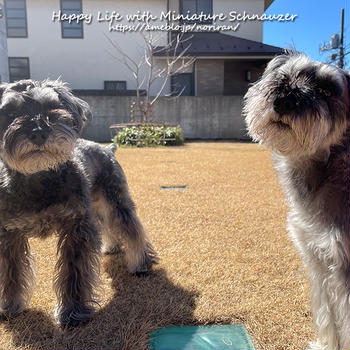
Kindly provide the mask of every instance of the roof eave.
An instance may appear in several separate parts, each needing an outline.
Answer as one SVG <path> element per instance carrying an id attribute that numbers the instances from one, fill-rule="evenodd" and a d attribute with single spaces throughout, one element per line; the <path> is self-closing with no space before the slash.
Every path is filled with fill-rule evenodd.
<path id="1" fill-rule="evenodd" d="M 264 11 L 271 5 L 274 0 L 264 0 Z"/>
<path id="2" fill-rule="evenodd" d="M 243 54 L 222 54 L 218 55 L 213 53 L 214 54 L 206 54 L 188 55 L 189 57 L 199 59 L 264 59 L 264 60 L 268 59 L 268 60 L 279 54 L 280 53 L 275 53 L 253 54 L 249 54 L 251 55 Z M 171 58 L 174 56 L 160 55 L 155 55 L 153 56 L 159 59 L 166 59 Z"/>

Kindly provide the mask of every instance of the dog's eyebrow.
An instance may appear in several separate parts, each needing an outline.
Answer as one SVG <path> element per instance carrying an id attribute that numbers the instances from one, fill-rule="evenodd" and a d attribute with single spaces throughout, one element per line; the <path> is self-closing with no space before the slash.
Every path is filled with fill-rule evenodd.
<path id="1" fill-rule="evenodd" d="M 297 78 L 299 78 L 303 76 L 306 77 L 307 80 L 314 80 L 316 76 L 316 67 L 305 67 L 305 68 L 299 71 L 297 75 Z"/>
<path id="2" fill-rule="evenodd" d="M 51 109 L 46 112 L 49 114 L 56 114 L 67 115 L 71 114 L 65 109 L 58 108 L 54 109 Z"/>

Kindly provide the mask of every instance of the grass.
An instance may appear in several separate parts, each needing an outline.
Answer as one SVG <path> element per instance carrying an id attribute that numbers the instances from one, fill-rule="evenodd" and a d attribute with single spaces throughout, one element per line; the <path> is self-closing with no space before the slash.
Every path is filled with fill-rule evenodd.
<path id="1" fill-rule="evenodd" d="M 28 310 L 13 320 L 0 322 L 0 349 L 60 350 L 65 349 L 126 349 L 141 350 L 146 348 L 148 334 L 160 326 L 200 324 L 244 324 L 253 340 L 256 349 L 302 349 L 313 336 L 308 294 L 308 285 L 298 257 L 287 236 L 285 229 L 286 208 L 267 151 L 253 144 L 220 142 L 216 143 L 191 143 L 181 147 L 164 148 L 118 149 L 116 155 L 127 176 L 131 192 L 138 208 L 138 212 L 161 259 L 160 263 L 149 277 L 139 278 L 127 274 L 121 256 L 103 258 L 101 270 L 103 292 L 100 306 L 93 320 L 85 326 L 69 331 L 60 331 L 51 317 L 56 300 L 52 288 L 53 267 L 56 260 L 56 241 L 54 237 L 45 240 L 31 239 L 31 245 L 36 264 L 37 284 Z M 187 185 L 186 190 L 161 191 L 159 187 Z"/>

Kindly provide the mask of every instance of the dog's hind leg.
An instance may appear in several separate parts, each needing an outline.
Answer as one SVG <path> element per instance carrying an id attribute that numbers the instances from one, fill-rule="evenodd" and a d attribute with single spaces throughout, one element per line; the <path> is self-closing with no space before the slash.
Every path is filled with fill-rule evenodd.
<path id="1" fill-rule="evenodd" d="M 133 204 L 129 204 L 129 206 L 118 207 L 114 221 L 113 226 L 119 225 L 122 238 L 126 241 L 126 260 L 129 272 L 139 275 L 146 274 L 154 263 L 158 262 L 157 255 L 147 237 L 143 227 L 139 219 L 136 214 Z"/>
<path id="2" fill-rule="evenodd" d="M 107 177 L 99 181 L 99 189 L 103 194 L 106 204 L 105 206 L 107 213 L 104 220 L 108 223 L 109 229 L 102 230 L 103 237 L 102 238 L 105 253 L 118 249 L 118 239 L 125 241 L 125 254 L 128 270 L 132 273 L 139 275 L 146 274 L 154 263 L 158 263 L 158 258 L 156 253 L 148 239 L 144 229 L 136 213 L 135 205 L 130 196 L 124 174 L 118 163 L 114 163 L 112 168 Z"/>
<path id="3" fill-rule="evenodd" d="M 30 298 L 34 283 L 34 274 L 31 265 L 32 258 L 29 251 L 28 239 L 23 234 L 15 232 L 9 232 L 0 229 L 0 315 L 5 315 L 7 318 L 15 315 L 22 311 L 26 306 Z"/>
<path id="4" fill-rule="evenodd" d="M 109 222 L 110 222 L 110 229 L 103 232 L 110 235 L 102 238 L 108 245 L 104 243 L 107 248 L 108 246 L 107 253 L 118 249 L 118 238 L 120 237 L 125 243 L 125 256 L 129 272 L 139 275 L 146 274 L 154 263 L 158 262 L 157 254 L 156 253 L 148 239 L 144 229 L 139 219 L 136 214 L 135 206 L 126 188 L 124 188 L 118 195 L 118 203 L 112 203 L 112 211 Z"/>
<path id="5" fill-rule="evenodd" d="M 116 254 L 121 251 L 120 242 L 121 237 L 117 227 L 113 227 L 112 220 L 113 208 L 107 200 L 105 196 L 102 192 L 98 190 L 94 190 L 92 193 L 92 203 L 95 219 L 96 224 L 101 234 L 102 243 L 101 250 L 102 254 Z"/>

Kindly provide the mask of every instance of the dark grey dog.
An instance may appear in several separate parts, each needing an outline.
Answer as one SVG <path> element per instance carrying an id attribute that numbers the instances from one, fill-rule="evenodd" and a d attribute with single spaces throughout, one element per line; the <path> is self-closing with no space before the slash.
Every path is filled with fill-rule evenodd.
<path id="1" fill-rule="evenodd" d="M 350 349 L 350 136 L 349 123 L 350 119 L 349 76 L 337 67 L 310 61 L 306 56 L 298 54 L 278 56 L 269 63 L 260 81 L 251 87 L 245 97 L 244 111 L 250 136 L 272 150 L 273 162 L 290 208 L 287 220 L 287 229 L 294 244 L 299 253 L 308 272 L 311 286 L 311 294 L 313 317 L 318 337 L 317 342 L 309 344 L 309 349 L 346 350 Z"/>
<path id="2" fill-rule="evenodd" d="M 121 168 L 115 159 L 112 150 L 78 138 L 85 121 L 92 116 L 87 103 L 75 97 L 65 85 L 58 81 L 47 81 L 39 82 L 26 80 L 15 83 L 0 85 L 0 305 L 0 314 L 10 317 L 22 311 L 28 303 L 34 281 L 28 242 L 29 236 L 45 237 L 53 232 L 57 232 L 59 257 L 56 267 L 57 272 L 54 281 L 58 302 L 55 312 L 56 319 L 60 324 L 74 326 L 91 318 L 96 299 L 94 289 L 98 284 L 99 256 L 102 240 L 104 252 L 114 252 L 120 235 L 125 241 L 127 265 L 130 273 L 145 274 L 158 259 L 135 212 L 135 206 L 129 194 L 126 180 Z"/>

